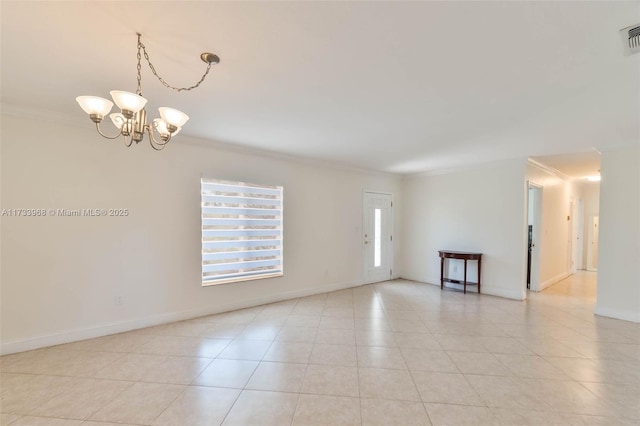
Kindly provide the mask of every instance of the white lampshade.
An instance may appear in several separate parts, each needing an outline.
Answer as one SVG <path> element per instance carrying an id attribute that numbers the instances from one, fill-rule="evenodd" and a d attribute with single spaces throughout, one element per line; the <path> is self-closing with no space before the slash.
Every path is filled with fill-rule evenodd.
<path id="1" fill-rule="evenodd" d="M 103 98 L 94 96 L 80 96 L 75 99 L 81 107 L 87 114 L 92 115 L 98 115 L 102 117 L 108 114 L 113 106 L 113 102 Z"/>
<path id="2" fill-rule="evenodd" d="M 119 113 L 113 113 L 109 115 L 111 119 L 116 128 L 121 129 L 126 120 L 126 119 L 123 114 Z"/>
<path id="3" fill-rule="evenodd" d="M 145 105 L 147 103 L 147 99 L 135 93 L 113 90 L 115 91 L 109 91 L 116 104 L 121 110 L 126 110 L 131 112 L 136 113 L 142 109 Z"/>
<path id="4" fill-rule="evenodd" d="M 162 135 L 166 136 L 170 134 L 173 136 L 177 135 L 180 131 L 182 127 L 178 127 L 176 131 L 172 134 L 168 130 L 166 122 L 161 119 L 157 118 L 153 120 L 156 130 Z"/>
<path id="5" fill-rule="evenodd" d="M 181 111 L 171 108 L 165 107 L 161 107 L 158 109 L 162 118 L 166 124 L 174 125 L 179 128 L 183 127 L 185 123 L 189 120 L 189 117 Z"/>

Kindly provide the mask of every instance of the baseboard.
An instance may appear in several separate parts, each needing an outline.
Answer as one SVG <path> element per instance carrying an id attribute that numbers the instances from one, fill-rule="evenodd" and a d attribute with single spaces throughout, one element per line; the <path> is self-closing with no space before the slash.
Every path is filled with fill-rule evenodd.
<path id="1" fill-rule="evenodd" d="M 640 323 L 640 312 L 636 311 L 623 311 L 606 308 L 596 306 L 594 312 L 596 315 L 611 318 L 638 323 Z"/>
<path id="2" fill-rule="evenodd" d="M 525 300 L 526 296 L 524 290 L 525 289 L 516 290 L 501 288 L 487 286 L 486 288 L 483 284 L 482 289 L 482 294 L 485 294 L 504 298 L 519 301 Z"/>
<path id="3" fill-rule="evenodd" d="M 572 275 L 572 272 L 564 272 L 545 281 L 541 283 L 540 282 L 539 289 L 536 291 L 541 291 L 549 287 L 554 284 L 555 284 Z"/>
<path id="4" fill-rule="evenodd" d="M 241 309 L 303 297 L 361 286 L 362 281 L 352 281 L 316 287 L 301 289 L 224 305 L 202 307 L 184 311 L 174 312 L 119 322 L 113 322 L 92 327 L 62 331 L 57 333 L 39 336 L 32 338 L 0 342 L 0 355 L 22 352 L 52 346 L 129 331 L 162 324 L 185 320 Z"/>
<path id="5" fill-rule="evenodd" d="M 482 284 L 481 290 L 482 294 L 490 295 L 515 300 L 524 300 L 525 298 L 524 290 L 517 291 L 509 289 L 499 288 L 484 284 Z M 438 286 L 439 287 L 440 278 L 433 278 L 425 280 L 423 277 L 417 277 L 410 274 L 402 274 L 401 279 L 419 282 L 426 284 Z M 471 292 L 477 291 L 474 285 L 471 290 Z"/>
<path id="6" fill-rule="evenodd" d="M 397 278 L 400 279 L 409 281 L 413 281 L 425 284 L 434 285 L 438 285 L 439 287 L 439 284 L 436 284 L 436 281 L 430 281 L 424 277 L 412 276 L 414 275 L 408 274 L 402 274 Z M 437 281 L 439 283 L 439 277 Z"/>

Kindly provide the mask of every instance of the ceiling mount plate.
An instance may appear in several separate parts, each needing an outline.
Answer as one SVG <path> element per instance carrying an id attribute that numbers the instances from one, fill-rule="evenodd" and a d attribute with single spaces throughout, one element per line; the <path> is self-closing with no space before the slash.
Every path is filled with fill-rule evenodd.
<path id="1" fill-rule="evenodd" d="M 216 55 L 212 53 L 204 52 L 206 53 L 202 53 L 200 57 L 203 62 L 214 65 L 219 63 L 220 62 L 220 58 Z"/>

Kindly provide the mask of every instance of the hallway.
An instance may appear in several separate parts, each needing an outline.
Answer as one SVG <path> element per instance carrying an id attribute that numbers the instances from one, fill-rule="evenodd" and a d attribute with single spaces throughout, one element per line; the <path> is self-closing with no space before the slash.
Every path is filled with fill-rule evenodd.
<path id="1" fill-rule="evenodd" d="M 588 305 L 595 305 L 597 285 L 597 272 L 583 270 L 579 270 L 574 274 L 551 286 L 542 291 L 542 294 L 561 297 L 576 298 L 580 299 L 581 304 Z"/>

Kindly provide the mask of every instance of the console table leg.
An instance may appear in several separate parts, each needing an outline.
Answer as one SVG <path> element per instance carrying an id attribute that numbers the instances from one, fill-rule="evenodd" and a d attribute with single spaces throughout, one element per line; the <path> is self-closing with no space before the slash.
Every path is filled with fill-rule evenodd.
<path id="1" fill-rule="evenodd" d="M 467 261 L 465 258 L 464 263 L 464 294 L 466 294 L 467 280 Z"/>
<path id="2" fill-rule="evenodd" d="M 441 283 L 441 290 L 443 289 L 444 285 L 444 258 L 441 258 L 441 279 L 440 277 Z"/>
<path id="3" fill-rule="evenodd" d="M 478 294 L 482 293 L 481 292 L 481 259 L 482 258 L 478 259 L 478 279 L 477 277 L 478 285 Z"/>

